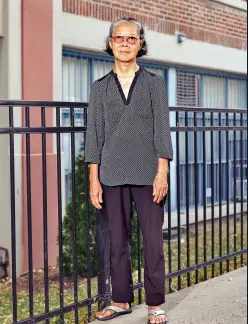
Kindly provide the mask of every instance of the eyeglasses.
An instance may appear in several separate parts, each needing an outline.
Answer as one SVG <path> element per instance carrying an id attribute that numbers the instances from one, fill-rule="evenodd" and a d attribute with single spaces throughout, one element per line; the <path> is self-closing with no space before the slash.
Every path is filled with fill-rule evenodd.
<path id="1" fill-rule="evenodd" d="M 131 45 L 134 45 L 137 41 L 139 39 L 134 36 L 114 36 L 116 37 L 111 37 L 114 41 L 115 43 L 119 44 L 123 43 L 126 38 L 127 42 Z"/>

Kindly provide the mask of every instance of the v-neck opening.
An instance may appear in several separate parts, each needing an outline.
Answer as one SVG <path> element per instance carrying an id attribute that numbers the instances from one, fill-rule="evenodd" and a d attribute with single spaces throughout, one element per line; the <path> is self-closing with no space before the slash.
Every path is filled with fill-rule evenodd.
<path id="1" fill-rule="evenodd" d="M 137 70 L 131 84 L 129 89 L 127 99 L 124 93 L 123 89 L 116 73 L 112 70 L 111 69 L 111 74 L 114 78 L 119 91 L 122 98 L 124 104 L 127 105 L 129 104 L 131 99 L 134 88 L 140 73 L 142 72 L 142 67 L 139 67 L 139 70 Z"/>

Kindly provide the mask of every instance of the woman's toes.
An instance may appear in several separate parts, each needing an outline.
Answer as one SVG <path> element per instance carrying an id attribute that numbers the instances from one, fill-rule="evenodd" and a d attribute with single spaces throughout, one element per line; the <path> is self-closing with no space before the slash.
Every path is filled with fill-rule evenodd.
<path id="1" fill-rule="evenodd" d="M 150 319 L 150 324 L 156 324 L 156 322 L 153 316 L 151 316 Z"/>
<path id="2" fill-rule="evenodd" d="M 101 312 L 100 311 L 97 315 L 97 317 L 102 318 L 105 316 L 105 313 Z"/>
<path id="3" fill-rule="evenodd" d="M 96 313 L 96 316 L 99 318 L 110 317 L 108 316 L 112 315 L 110 311 L 106 311 L 104 312 L 100 312 Z"/>
<path id="4" fill-rule="evenodd" d="M 162 324 L 160 323 L 164 324 L 167 320 L 168 321 L 167 317 L 164 315 L 162 315 L 155 317 L 152 315 L 149 316 L 150 324 Z"/>

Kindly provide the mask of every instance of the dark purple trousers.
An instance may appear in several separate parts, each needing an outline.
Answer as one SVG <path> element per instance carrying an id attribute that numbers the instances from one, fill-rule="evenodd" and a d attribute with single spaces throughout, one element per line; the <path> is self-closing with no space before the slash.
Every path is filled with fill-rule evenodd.
<path id="1" fill-rule="evenodd" d="M 146 304 L 150 306 L 157 306 L 165 302 L 165 268 L 162 229 L 164 218 L 164 207 L 165 199 L 159 204 L 155 203 L 152 196 L 153 186 L 136 186 L 130 185 L 110 187 L 102 184 L 103 190 L 103 211 L 108 220 L 111 249 L 111 270 L 112 298 L 114 302 L 120 303 L 133 302 L 134 300 L 132 285 L 132 275 L 130 253 L 131 226 L 132 206 L 133 200 L 136 209 L 144 241 L 144 255 L 145 259 L 144 278 L 144 283 L 146 298 Z"/>

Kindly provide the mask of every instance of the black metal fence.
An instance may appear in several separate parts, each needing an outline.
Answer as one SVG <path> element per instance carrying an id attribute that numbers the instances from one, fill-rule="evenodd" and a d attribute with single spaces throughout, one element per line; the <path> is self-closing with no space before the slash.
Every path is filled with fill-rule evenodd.
<path id="1" fill-rule="evenodd" d="M 83 162 L 83 144 L 80 152 L 75 149 L 76 137 L 84 144 L 87 115 L 87 103 L 57 102 L 6 101 L 0 101 L 0 113 L 9 109 L 8 124 L 1 122 L 0 140 L 8 141 L 9 151 L 0 154 L 9 154 L 9 172 L 11 212 L 9 216 L 11 224 L 11 251 L 10 266 L 12 279 L 11 284 L 4 284 L 9 293 L 5 295 L 5 306 L 0 316 L 4 323 L 17 323 L 22 324 L 38 322 L 55 323 L 86 323 L 92 321 L 96 308 L 101 307 L 111 301 L 108 230 L 104 215 L 93 210 L 89 201 L 88 188 L 88 167 Z M 247 111 L 239 109 L 220 109 L 171 107 L 171 127 L 175 156 L 170 172 L 168 196 L 165 211 L 164 239 L 166 263 L 166 291 L 169 293 L 221 274 L 246 264 L 247 258 Z M 23 137 L 23 148 L 25 152 L 26 212 L 27 232 L 22 234 L 28 237 L 27 243 L 28 267 L 25 276 L 16 270 L 23 268 L 17 262 L 16 180 L 15 176 L 17 171 L 15 139 L 18 135 Z M 51 181 L 48 177 L 47 152 L 47 136 L 53 136 L 53 146 L 56 157 L 56 171 L 57 201 L 52 201 L 57 207 L 58 265 L 49 264 L 48 213 L 48 187 Z M 36 216 L 32 212 L 32 189 L 33 185 L 42 185 L 43 219 L 42 239 L 43 263 L 42 269 L 34 269 L 33 260 L 37 251 L 33 250 L 34 235 L 32 225 Z M 144 301 L 142 277 L 143 268 L 142 241 L 137 219 L 134 217 L 137 227 L 136 238 L 137 270 L 134 274 L 134 287 L 137 304 Z M 42 183 L 36 184 L 31 179 L 32 158 L 31 144 L 32 136 L 39 136 L 40 146 Z M 71 164 L 70 191 L 70 202 L 67 211 L 63 209 L 64 189 L 63 151 L 69 147 Z M 66 248 L 64 239 L 65 214 L 70 215 L 71 247 L 71 275 L 67 275 L 65 255 Z M 80 253 L 78 242 L 85 241 L 84 249 L 86 276 L 82 278 L 78 257 Z M 23 127 L 16 126 L 14 111 L 22 110 Z M 78 192 L 78 175 L 84 172 L 84 192 Z M 69 112 L 71 126 L 63 126 L 63 110 Z M 83 223 L 83 232 L 78 229 L 79 213 L 80 206 L 84 206 L 81 216 Z M 98 272 L 97 279 L 92 276 L 92 262 L 96 260 Z M 47 125 L 47 113 L 53 111 L 54 124 Z M 42 293 L 38 288 L 36 274 L 41 273 Z M 189 197 L 192 183 L 194 196 L 194 207 L 190 202 Z M 70 142 L 66 146 L 63 140 L 63 134 L 69 134 Z M 92 250 L 91 244 L 96 236 L 96 251 Z M 80 115 L 80 125 L 76 125 L 75 115 Z M 33 124 L 32 114 L 35 110 L 36 123 Z M 78 174 L 80 159 L 83 167 Z M 22 278 L 26 280 L 26 285 L 21 286 Z M 37 114 L 41 124 L 37 126 Z M 54 268 L 56 276 L 49 272 Z M 185 204 L 181 204 L 183 195 Z M 6 185 L 0 181 L 0 186 Z M 190 150 L 194 154 L 190 157 Z M 202 200 L 198 199 L 202 193 Z M 93 216 L 96 222 L 92 223 Z"/>

